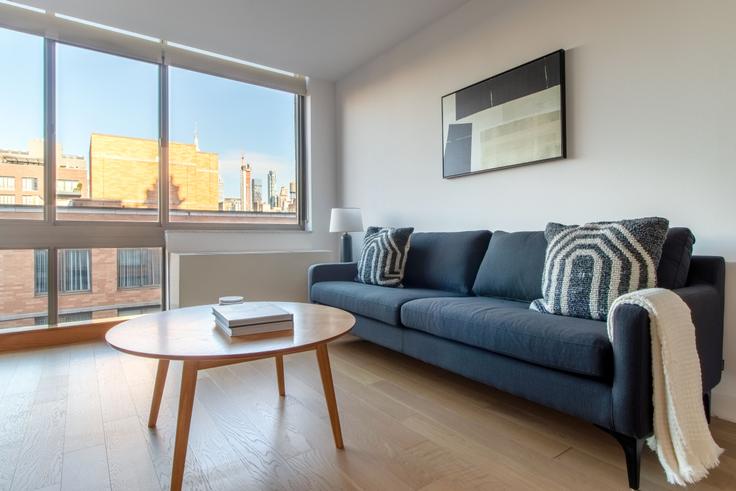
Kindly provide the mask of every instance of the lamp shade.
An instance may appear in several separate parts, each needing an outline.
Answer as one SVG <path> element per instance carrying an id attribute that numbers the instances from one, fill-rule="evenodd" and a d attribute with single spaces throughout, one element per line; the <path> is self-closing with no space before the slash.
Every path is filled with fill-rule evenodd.
<path id="1" fill-rule="evenodd" d="M 330 227 L 329 232 L 354 232 L 363 231 L 362 214 L 360 208 L 332 208 L 331 213 Z"/>

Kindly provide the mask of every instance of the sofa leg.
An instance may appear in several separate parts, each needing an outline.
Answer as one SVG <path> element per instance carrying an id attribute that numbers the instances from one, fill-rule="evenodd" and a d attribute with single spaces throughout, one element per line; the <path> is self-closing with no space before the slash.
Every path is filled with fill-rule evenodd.
<path id="1" fill-rule="evenodd" d="M 601 429 L 614 437 L 622 447 L 625 454 L 628 478 L 629 485 L 630 489 L 638 490 L 640 483 L 640 477 L 641 457 L 645 439 L 639 439 L 613 431 L 609 429 L 596 425 Z"/>
<path id="2" fill-rule="evenodd" d="M 703 395 L 703 403 L 705 411 L 706 418 L 709 425 L 711 422 L 711 393 L 710 391 L 706 391 Z"/>

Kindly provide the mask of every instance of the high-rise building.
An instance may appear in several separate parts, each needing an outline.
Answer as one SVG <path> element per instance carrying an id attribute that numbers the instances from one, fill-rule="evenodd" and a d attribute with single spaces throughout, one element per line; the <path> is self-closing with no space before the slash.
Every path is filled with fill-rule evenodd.
<path id="1" fill-rule="evenodd" d="M 274 170 L 269 170 L 267 176 L 267 180 L 268 204 L 272 209 L 277 207 L 277 201 L 278 199 L 276 193 L 276 178 Z"/>
<path id="2" fill-rule="evenodd" d="M 288 209 L 289 199 L 289 191 L 286 186 L 282 186 L 279 191 L 277 207 L 279 210 L 284 211 Z"/>
<path id="3" fill-rule="evenodd" d="M 252 194 L 252 179 L 251 181 L 252 168 L 250 164 L 245 161 L 245 156 L 241 153 L 241 161 L 240 188 L 242 208 L 243 211 L 252 211 L 253 207 L 252 206 L 253 201 Z"/>
<path id="4" fill-rule="evenodd" d="M 296 201 L 297 186 L 295 181 L 290 181 L 289 186 L 289 199 L 291 203 L 295 203 Z"/>
<path id="5" fill-rule="evenodd" d="M 253 178 L 252 181 L 252 194 L 253 192 L 252 209 L 254 211 L 259 212 L 263 211 L 263 205 L 262 184 L 261 180 Z"/>

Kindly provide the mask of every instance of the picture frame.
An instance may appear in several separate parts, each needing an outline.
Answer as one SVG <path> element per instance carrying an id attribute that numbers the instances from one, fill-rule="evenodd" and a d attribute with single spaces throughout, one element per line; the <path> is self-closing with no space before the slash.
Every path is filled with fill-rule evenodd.
<path id="1" fill-rule="evenodd" d="M 566 158 L 565 50 L 560 49 L 445 95 L 441 99 L 442 121 L 442 160 L 443 178 L 453 178 L 551 161 Z"/>

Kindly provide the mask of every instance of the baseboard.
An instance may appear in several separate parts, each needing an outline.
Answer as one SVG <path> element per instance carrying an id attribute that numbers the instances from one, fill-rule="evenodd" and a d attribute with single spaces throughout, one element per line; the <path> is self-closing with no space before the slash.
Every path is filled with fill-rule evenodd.
<path id="1" fill-rule="evenodd" d="M 0 334 L 0 352 L 30 349 L 104 339 L 105 334 L 109 329 L 130 317 L 117 317 L 101 320 L 74 324 L 61 327 L 53 327 Z"/>

